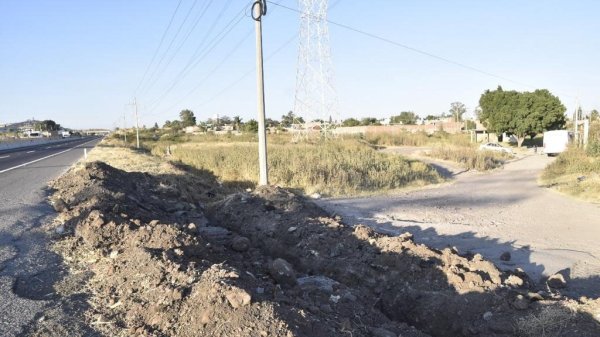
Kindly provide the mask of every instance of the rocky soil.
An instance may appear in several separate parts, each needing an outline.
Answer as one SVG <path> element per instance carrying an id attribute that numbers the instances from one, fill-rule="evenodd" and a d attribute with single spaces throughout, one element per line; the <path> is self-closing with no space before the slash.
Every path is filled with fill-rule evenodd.
<path id="1" fill-rule="evenodd" d="M 461 254 L 452 248 L 436 250 L 414 242 L 410 233 L 392 237 L 378 234 L 364 225 L 348 227 L 339 216 L 332 216 L 305 198 L 278 187 L 259 188 L 251 192 L 225 193 L 216 182 L 197 177 L 190 171 L 186 177 L 122 171 L 99 161 L 70 171 L 51 185 L 56 191 L 50 200 L 59 214 L 49 229 L 55 232 L 57 250 L 67 262 L 71 270 L 59 292 L 86 294 L 90 306 L 86 310 L 87 324 L 102 336 L 395 336 L 537 336 L 541 330 L 548 336 L 599 336 L 600 329 L 595 316 L 596 301 L 584 299 L 578 302 L 564 300 L 556 289 L 545 286 L 541 290 L 521 271 L 502 272 L 479 255 Z M 49 316 L 35 327 L 31 335 L 48 336 L 56 324 Z"/>

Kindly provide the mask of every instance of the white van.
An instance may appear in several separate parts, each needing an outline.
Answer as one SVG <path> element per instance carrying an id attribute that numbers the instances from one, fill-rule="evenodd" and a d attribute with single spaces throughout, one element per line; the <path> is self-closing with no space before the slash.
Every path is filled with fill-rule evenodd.
<path id="1" fill-rule="evenodd" d="M 567 149 L 568 145 L 573 142 L 574 136 L 573 132 L 566 130 L 555 130 L 551 131 L 544 132 L 543 137 L 543 147 L 544 153 L 550 156 L 557 155 L 563 152 Z"/>

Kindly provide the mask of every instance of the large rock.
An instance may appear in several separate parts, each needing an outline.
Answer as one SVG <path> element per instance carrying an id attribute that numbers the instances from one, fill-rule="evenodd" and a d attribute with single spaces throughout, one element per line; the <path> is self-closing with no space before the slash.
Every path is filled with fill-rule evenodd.
<path id="1" fill-rule="evenodd" d="M 559 289 L 565 288 L 567 285 L 567 283 L 563 275 L 559 273 L 556 273 L 548 278 L 547 283 L 548 286 L 552 288 Z"/>
<path id="2" fill-rule="evenodd" d="M 285 285 L 293 286 L 297 284 L 296 274 L 292 265 L 284 259 L 278 258 L 271 263 L 269 267 L 269 271 L 272 277 L 277 283 Z"/>

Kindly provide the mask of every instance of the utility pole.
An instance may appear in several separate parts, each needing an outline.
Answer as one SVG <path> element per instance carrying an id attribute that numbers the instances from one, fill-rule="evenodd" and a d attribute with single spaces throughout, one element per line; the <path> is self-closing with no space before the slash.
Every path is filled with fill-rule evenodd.
<path id="1" fill-rule="evenodd" d="M 265 115 L 264 79 L 263 64 L 262 37 L 262 16 L 266 15 L 267 9 L 265 0 L 256 0 L 252 5 L 252 16 L 255 22 L 256 36 L 256 54 L 257 76 L 257 94 L 258 126 L 259 148 L 259 185 L 261 186 L 268 185 L 267 149 L 266 138 Z"/>
<path id="2" fill-rule="evenodd" d="M 133 102 L 133 103 L 128 104 L 134 106 L 134 112 L 136 123 L 136 148 L 140 148 L 139 128 L 138 108 L 136 97 L 134 97 Z"/>
<path id="3" fill-rule="evenodd" d="M 136 99 L 134 96 L 134 102 L 133 102 L 135 114 L 136 122 L 136 143 L 138 150 L 140 147 L 139 128 L 139 127 L 138 108 Z"/>
<path id="4" fill-rule="evenodd" d="M 127 143 L 127 138 L 126 121 L 126 112 L 124 112 L 123 121 L 124 140 L 125 143 Z"/>

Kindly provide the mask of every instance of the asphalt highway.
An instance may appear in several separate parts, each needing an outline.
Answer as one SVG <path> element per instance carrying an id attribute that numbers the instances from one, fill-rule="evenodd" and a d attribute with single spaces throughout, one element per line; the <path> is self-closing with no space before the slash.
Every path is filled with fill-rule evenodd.
<path id="1" fill-rule="evenodd" d="M 25 148 L 0 151 L 0 336 L 20 336 L 27 335 L 27 329 L 46 318 L 49 312 L 54 312 L 62 305 L 57 304 L 60 300 L 55 293 L 54 285 L 59 282 L 64 272 L 64 266 L 60 258 L 49 249 L 49 235 L 39 227 L 43 224 L 51 220 L 55 212 L 46 201 L 48 196 L 47 183 L 58 177 L 84 155 L 84 149 L 90 150 L 100 141 L 100 137 L 70 139 L 60 143 L 33 146 Z M 63 313 L 67 323 L 68 313 Z"/>

